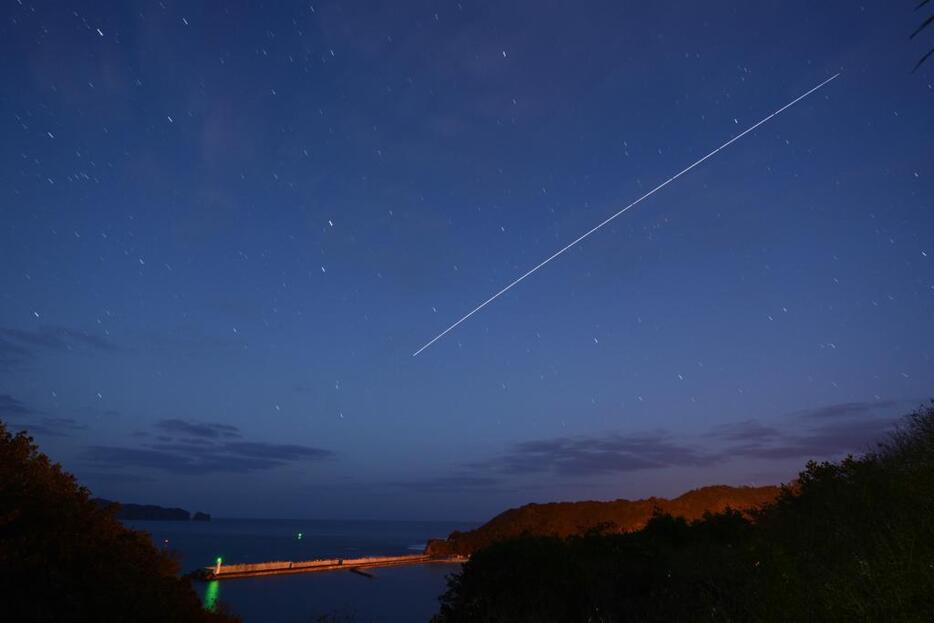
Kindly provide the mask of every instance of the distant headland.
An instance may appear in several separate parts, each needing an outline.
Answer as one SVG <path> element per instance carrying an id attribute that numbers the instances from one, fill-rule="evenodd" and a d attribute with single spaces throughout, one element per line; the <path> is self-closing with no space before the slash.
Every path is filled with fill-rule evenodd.
<path id="1" fill-rule="evenodd" d="M 466 532 L 455 531 L 445 539 L 429 540 L 425 550 L 426 555 L 439 557 L 468 556 L 494 543 L 526 535 L 565 537 L 590 533 L 611 533 L 632 532 L 640 529 L 659 511 L 690 520 L 700 519 L 706 513 L 721 513 L 727 508 L 742 510 L 760 507 L 773 501 L 781 491 L 779 486 L 747 487 L 736 487 L 717 485 L 693 490 L 671 500 L 655 497 L 638 500 L 560 502 L 543 504 L 531 504 L 507 510 L 476 529 Z"/>
<path id="2" fill-rule="evenodd" d="M 95 498 L 91 501 L 101 506 L 117 505 L 119 509 L 117 513 L 118 518 L 124 520 L 176 521 L 211 521 L 210 513 L 196 512 L 192 515 L 189 511 L 181 508 L 168 508 L 155 505 L 146 505 L 122 503 L 100 498 Z"/>

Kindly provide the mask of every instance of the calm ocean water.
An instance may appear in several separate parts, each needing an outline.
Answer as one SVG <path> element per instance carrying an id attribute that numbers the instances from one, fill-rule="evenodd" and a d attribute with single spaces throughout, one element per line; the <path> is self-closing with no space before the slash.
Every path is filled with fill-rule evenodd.
<path id="1" fill-rule="evenodd" d="M 231 563 L 324 558 L 348 558 L 372 555 L 413 553 L 422 550 L 427 539 L 447 536 L 451 531 L 474 528 L 474 523 L 441 522 L 215 519 L 209 522 L 126 521 L 127 526 L 150 533 L 156 546 L 170 548 L 180 555 L 184 572 L 213 564 L 218 556 Z M 431 564 L 415 566 L 375 569 L 373 580 L 346 571 L 225 580 L 218 582 L 196 582 L 195 587 L 207 605 L 223 602 L 246 623 L 308 623 L 327 613 L 353 613 L 355 623 L 396 623 L 426 621 L 437 611 L 437 597 L 444 591 L 446 574 L 457 570 L 458 565 Z"/>

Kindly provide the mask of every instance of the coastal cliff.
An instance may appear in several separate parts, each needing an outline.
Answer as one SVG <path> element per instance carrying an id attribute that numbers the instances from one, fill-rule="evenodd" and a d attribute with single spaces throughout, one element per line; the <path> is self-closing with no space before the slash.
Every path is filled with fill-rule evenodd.
<path id="1" fill-rule="evenodd" d="M 508 510 L 498 515 L 477 529 L 465 532 L 455 531 L 445 539 L 433 539 L 427 543 L 425 553 L 432 556 L 443 557 L 471 554 L 491 544 L 526 535 L 564 537 L 592 532 L 611 533 L 631 532 L 644 527 L 656 510 L 689 520 L 700 519 L 706 512 L 717 513 L 729 508 L 744 510 L 760 507 L 775 500 L 781 489 L 777 486 L 749 487 L 734 487 L 719 485 L 692 490 L 672 500 L 654 497 L 638 500 L 562 502 L 526 505 Z"/>

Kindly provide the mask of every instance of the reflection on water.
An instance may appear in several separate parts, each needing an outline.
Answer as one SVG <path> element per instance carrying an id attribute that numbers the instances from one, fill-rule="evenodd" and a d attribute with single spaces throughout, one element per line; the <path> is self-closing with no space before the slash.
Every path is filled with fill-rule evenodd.
<path id="1" fill-rule="evenodd" d="M 430 564 L 418 566 L 374 569 L 374 579 L 369 579 L 344 571 L 232 579 L 194 583 L 195 588 L 206 608 L 216 610 L 227 608 L 247 623 L 290 623 L 313 621 L 321 614 L 337 612 L 355 612 L 355 623 L 409 623 L 429 620 L 438 609 L 437 597 L 446 587 L 445 576 L 457 570 L 457 565 Z M 150 533 L 155 544 L 166 547 L 166 540 L 179 556 L 183 572 L 216 565 L 219 555 L 224 563 L 359 557 L 369 555 L 398 555 L 411 553 L 413 545 L 434 537 L 443 537 L 452 531 L 473 529 L 474 524 L 457 522 L 398 522 L 298 520 L 215 519 L 209 522 L 125 522 L 130 526 Z"/>
<path id="2" fill-rule="evenodd" d="M 220 582 L 216 580 L 212 580 L 205 583 L 205 590 L 203 599 L 204 607 L 209 611 L 215 611 L 217 604 L 219 593 L 219 588 Z"/>
<path id="3" fill-rule="evenodd" d="M 438 610 L 438 596 L 444 591 L 446 574 L 457 572 L 459 565 L 436 563 L 419 565 L 378 568 L 370 570 L 372 578 L 362 577 L 347 570 L 218 580 L 195 584 L 198 594 L 202 596 L 207 609 L 226 610 L 239 616 L 244 623 L 296 623 L 316 621 L 319 616 L 353 613 L 353 623 L 410 623 L 427 622 Z M 335 620 L 345 620 L 338 615 Z"/>

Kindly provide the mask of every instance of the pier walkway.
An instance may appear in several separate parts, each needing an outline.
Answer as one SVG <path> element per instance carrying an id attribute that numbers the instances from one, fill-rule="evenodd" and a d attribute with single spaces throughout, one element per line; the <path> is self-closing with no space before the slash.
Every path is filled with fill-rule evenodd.
<path id="1" fill-rule="evenodd" d="M 440 558 L 421 554 L 408 555 L 369 557 L 350 559 L 328 559 L 301 561 L 275 561 L 259 563 L 231 564 L 220 564 L 203 568 L 198 575 L 204 579 L 209 580 L 303 573 L 384 567 L 433 563 L 461 563 L 467 561 L 465 557 Z"/>

